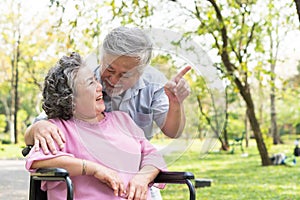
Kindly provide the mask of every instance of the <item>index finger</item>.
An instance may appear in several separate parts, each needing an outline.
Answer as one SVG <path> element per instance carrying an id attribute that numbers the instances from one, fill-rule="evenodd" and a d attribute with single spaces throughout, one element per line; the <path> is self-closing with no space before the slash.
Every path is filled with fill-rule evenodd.
<path id="1" fill-rule="evenodd" d="M 65 137 L 63 132 L 58 128 L 55 132 L 51 132 L 52 137 L 54 140 L 58 145 L 60 149 L 63 149 L 65 141 Z"/>
<path id="2" fill-rule="evenodd" d="M 186 67 L 179 72 L 173 79 L 176 83 L 190 70 L 191 70 L 191 66 L 188 66 Z"/>

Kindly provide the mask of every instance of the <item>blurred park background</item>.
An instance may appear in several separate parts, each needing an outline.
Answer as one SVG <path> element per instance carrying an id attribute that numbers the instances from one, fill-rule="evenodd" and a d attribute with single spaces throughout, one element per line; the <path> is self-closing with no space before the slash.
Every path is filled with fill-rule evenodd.
<path id="1" fill-rule="evenodd" d="M 217 97 L 205 80 L 205 74 L 199 74 L 194 70 L 185 76 L 192 90 L 190 97 L 185 102 L 185 110 L 187 117 L 187 123 L 183 135 L 179 140 L 183 145 L 179 152 L 173 150 L 165 158 L 171 160 L 170 169 L 190 171 L 200 178 L 208 178 L 213 180 L 212 187 L 197 189 L 198 199 L 297 199 L 300 194 L 300 161 L 293 166 L 274 166 L 270 159 L 274 154 L 283 153 L 287 156 L 292 156 L 295 142 L 300 136 L 300 41 L 300 18 L 297 13 L 297 4 L 299 13 L 299 2 L 274 0 L 225 0 L 221 1 L 209 0 L 205 1 L 195 0 L 155 0 L 151 1 L 143 0 L 105 0 L 101 1 L 91 0 L 84 1 L 78 0 L 1 0 L 0 5 L 0 57 L 1 61 L 0 80 L 0 159 L 22 159 L 21 150 L 24 146 L 24 133 L 27 127 L 41 111 L 41 90 L 43 86 L 43 79 L 48 70 L 63 55 L 75 50 L 85 57 L 96 50 L 106 34 L 112 29 L 121 25 L 139 27 L 143 29 L 154 28 L 168 29 L 181 34 L 183 38 L 194 40 L 207 54 L 213 62 L 212 66 L 222 81 L 223 93 Z M 154 55 L 152 65 L 159 68 L 170 78 L 178 69 L 178 60 L 168 53 Z M 184 199 L 182 191 L 184 187 L 179 189 L 168 186 L 163 193 L 164 199 Z M 157 132 L 152 142 L 159 147 L 163 147 L 173 142 Z"/>

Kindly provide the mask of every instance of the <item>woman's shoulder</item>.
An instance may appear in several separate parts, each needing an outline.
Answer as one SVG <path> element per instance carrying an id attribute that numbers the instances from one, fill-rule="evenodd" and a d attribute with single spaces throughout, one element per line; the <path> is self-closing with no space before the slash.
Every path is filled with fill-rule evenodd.
<path id="1" fill-rule="evenodd" d="M 105 113 L 105 114 L 108 119 L 113 118 L 129 119 L 130 120 L 131 118 L 128 113 L 127 113 L 123 111 L 113 111 L 109 112 Z"/>
<path id="2" fill-rule="evenodd" d="M 137 139 L 145 138 L 143 130 L 138 126 L 130 116 L 128 113 L 121 111 L 111 111 L 113 112 L 109 112 L 109 122 L 113 127 L 113 128 L 121 130 L 121 132 L 132 135 L 133 136 Z"/>
<path id="3" fill-rule="evenodd" d="M 74 124 L 71 119 L 67 120 L 62 119 L 58 118 L 54 118 L 52 119 L 48 119 L 48 121 L 56 125 L 58 128 L 63 129 L 68 129 L 74 126 Z"/>
<path id="4" fill-rule="evenodd" d="M 47 120 L 50 122 L 56 124 L 61 124 L 64 122 L 62 121 L 66 121 L 65 120 L 57 118 L 52 118 Z"/>
<path id="5" fill-rule="evenodd" d="M 137 126 L 133 120 L 128 113 L 127 113 L 123 111 L 113 111 L 108 113 L 108 118 L 107 118 L 109 122 L 114 124 L 116 126 L 121 127 L 121 129 L 131 129 Z"/>
<path id="6" fill-rule="evenodd" d="M 55 123 L 67 123 L 72 119 L 66 120 L 58 118 L 51 118 L 53 119 L 48 119 L 50 122 Z"/>

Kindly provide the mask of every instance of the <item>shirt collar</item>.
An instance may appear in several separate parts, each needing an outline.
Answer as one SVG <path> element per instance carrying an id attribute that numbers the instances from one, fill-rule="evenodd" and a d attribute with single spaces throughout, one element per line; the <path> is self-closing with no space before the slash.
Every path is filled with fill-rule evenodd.
<path id="1" fill-rule="evenodd" d="M 127 100 L 137 95 L 138 95 L 140 89 L 142 89 L 146 87 L 145 81 L 144 80 L 142 75 L 138 80 L 135 85 L 125 91 L 125 93 L 123 97 L 123 100 Z"/>

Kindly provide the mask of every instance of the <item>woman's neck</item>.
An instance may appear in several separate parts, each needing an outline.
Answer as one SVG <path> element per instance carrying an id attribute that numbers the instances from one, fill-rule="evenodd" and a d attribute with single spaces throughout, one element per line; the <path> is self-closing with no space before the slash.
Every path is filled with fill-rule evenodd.
<path id="1" fill-rule="evenodd" d="M 88 116 L 80 114 L 74 114 L 74 117 L 77 119 L 87 122 L 92 123 L 96 123 L 102 121 L 105 117 L 105 116 L 104 112 L 102 112 L 100 113 L 95 116 Z"/>

